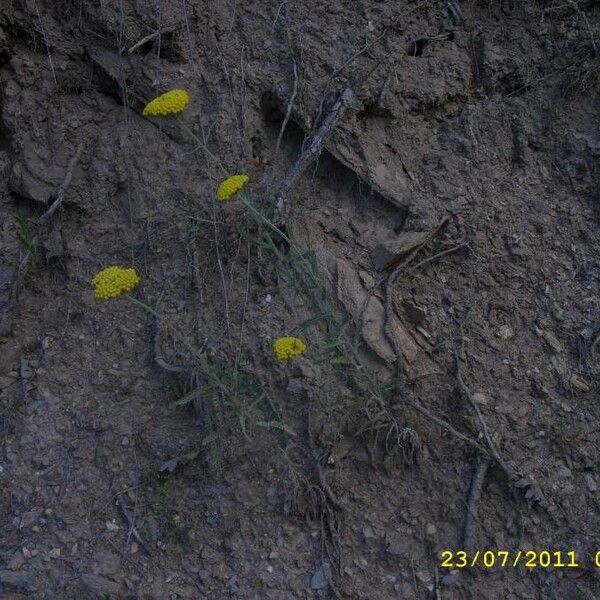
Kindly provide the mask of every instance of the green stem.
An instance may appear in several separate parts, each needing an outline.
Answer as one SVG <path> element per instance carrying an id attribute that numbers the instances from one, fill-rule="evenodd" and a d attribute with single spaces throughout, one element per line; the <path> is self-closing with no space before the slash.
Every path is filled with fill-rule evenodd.
<path id="1" fill-rule="evenodd" d="M 159 313 L 158 313 L 148 305 L 144 303 L 132 296 L 128 294 L 126 294 L 123 296 L 130 300 L 134 303 L 141 307 L 152 315 L 160 321 L 161 317 Z"/>

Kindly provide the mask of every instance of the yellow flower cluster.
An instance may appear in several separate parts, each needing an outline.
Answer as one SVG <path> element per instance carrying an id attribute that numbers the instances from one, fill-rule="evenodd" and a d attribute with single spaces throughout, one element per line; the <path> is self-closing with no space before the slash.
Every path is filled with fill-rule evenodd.
<path id="1" fill-rule="evenodd" d="M 173 89 L 159 96 L 148 103 L 142 112 L 143 116 L 165 116 L 174 115 L 182 112 L 188 104 L 190 99 L 188 92 L 182 89 Z"/>
<path id="2" fill-rule="evenodd" d="M 131 268 L 124 268 L 116 266 L 112 266 L 104 269 L 97 273 L 93 278 L 91 283 L 94 290 L 95 298 L 99 300 L 106 300 L 116 298 L 132 290 L 138 285 L 140 278 L 135 269 Z"/>
<path id="3" fill-rule="evenodd" d="M 245 187 L 249 180 L 249 176 L 245 174 L 237 174 L 229 177 L 222 181 L 217 190 L 217 199 L 222 202 L 230 200 L 240 191 Z"/>
<path id="4" fill-rule="evenodd" d="M 276 339 L 273 344 L 273 349 L 275 357 L 279 360 L 287 360 L 296 356 L 302 355 L 306 350 L 306 345 L 301 339 L 294 337 L 287 336 Z"/>

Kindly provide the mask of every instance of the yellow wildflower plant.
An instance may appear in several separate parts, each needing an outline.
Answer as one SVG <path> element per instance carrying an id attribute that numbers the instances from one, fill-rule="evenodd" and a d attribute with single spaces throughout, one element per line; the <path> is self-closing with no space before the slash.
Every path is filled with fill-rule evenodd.
<path id="1" fill-rule="evenodd" d="M 187 91 L 182 89 L 173 89 L 159 96 L 148 103 L 143 110 L 143 116 L 148 116 L 152 117 L 159 116 L 168 116 L 181 113 L 187 106 L 190 100 L 190 97 Z"/>
<path id="2" fill-rule="evenodd" d="M 300 339 L 295 337 L 287 336 L 285 337 L 281 337 L 275 340 L 273 344 L 273 349 L 275 357 L 279 360 L 286 360 L 304 354 L 306 350 L 306 344 Z"/>
<path id="3" fill-rule="evenodd" d="M 245 174 L 236 174 L 227 178 L 221 182 L 217 190 L 217 199 L 222 202 L 230 201 L 239 191 L 241 191 L 249 181 L 249 176 Z"/>
<path id="4" fill-rule="evenodd" d="M 94 276 L 91 283 L 94 290 L 94 295 L 97 300 L 107 300 L 117 298 L 131 291 L 138 285 L 140 278 L 136 270 L 132 268 L 124 268 L 116 266 L 111 266 L 100 271 Z"/>

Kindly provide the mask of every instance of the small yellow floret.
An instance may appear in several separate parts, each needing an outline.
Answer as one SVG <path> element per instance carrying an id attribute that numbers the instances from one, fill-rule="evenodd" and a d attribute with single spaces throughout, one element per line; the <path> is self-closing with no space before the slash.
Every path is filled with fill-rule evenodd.
<path id="1" fill-rule="evenodd" d="M 217 199 L 222 202 L 230 200 L 246 185 L 249 180 L 249 176 L 244 174 L 236 174 L 222 181 L 217 190 Z"/>
<path id="2" fill-rule="evenodd" d="M 188 92 L 182 89 L 174 89 L 159 96 L 148 103 L 142 112 L 143 116 L 167 116 L 180 113 L 185 109 L 189 102 L 190 98 Z"/>
<path id="3" fill-rule="evenodd" d="M 91 283 L 94 290 L 95 298 L 99 300 L 106 300 L 120 297 L 122 295 L 133 290 L 138 285 L 140 278 L 135 269 L 131 268 L 122 268 L 117 266 L 113 266 L 104 269 L 97 273 L 93 278 Z"/>
<path id="4" fill-rule="evenodd" d="M 281 337 L 274 341 L 273 346 L 274 355 L 279 360 L 287 360 L 293 357 L 301 355 L 306 351 L 306 345 L 301 339 L 294 337 Z"/>

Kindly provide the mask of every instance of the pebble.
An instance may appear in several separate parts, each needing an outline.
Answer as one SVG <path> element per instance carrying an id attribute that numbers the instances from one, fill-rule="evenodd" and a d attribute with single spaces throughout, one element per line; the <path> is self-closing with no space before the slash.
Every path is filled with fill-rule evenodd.
<path id="1" fill-rule="evenodd" d="M 506 340 L 510 339 L 514 337 L 514 333 L 510 326 L 506 325 L 501 325 L 496 332 L 496 336 L 502 340 Z"/>
<path id="2" fill-rule="evenodd" d="M 61 552 L 60 548 L 53 548 L 53 549 L 49 551 L 49 556 L 52 558 L 59 558 L 61 554 Z"/>
<path id="3" fill-rule="evenodd" d="M 119 526 L 113 521 L 108 521 L 107 520 L 106 525 L 107 530 L 114 532 L 115 532 L 119 531 Z"/>
<path id="4" fill-rule="evenodd" d="M 13 556 L 9 561 L 7 565 L 8 569 L 15 571 L 19 570 L 25 561 L 24 553 L 16 552 Z"/>
<path id="5" fill-rule="evenodd" d="M 584 479 L 587 487 L 589 491 L 593 493 L 597 491 L 597 487 L 598 487 L 594 477 L 592 473 L 587 473 L 584 475 Z"/>
<path id="6" fill-rule="evenodd" d="M 558 470 L 558 476 L 563 479 L 570 478 L 572 475 L 572 470 L 567 467 L 563 467 Z"/>
<path id="7" fill-rule="evenodd" d="M 26 528 L 30 526 L 37 521 L 43 512 L 41 508 L 36 508 L 26 512 L 22 515 L 19 527 L 21 529 Z"/>

